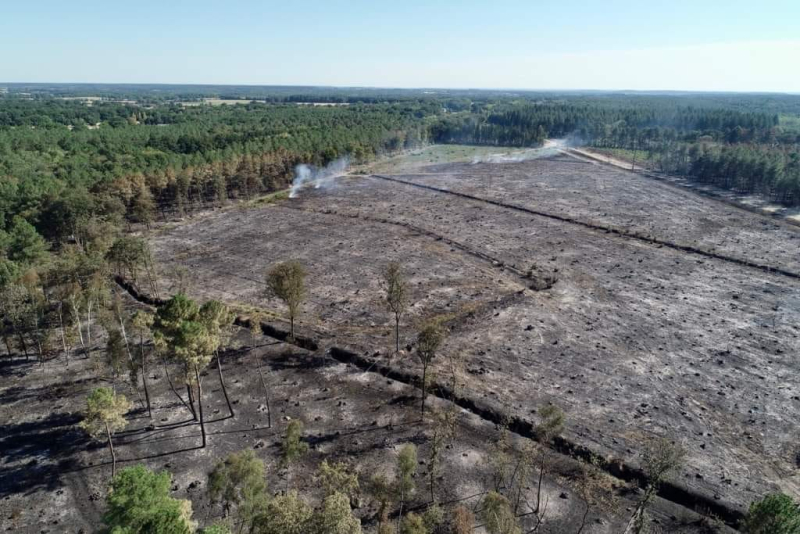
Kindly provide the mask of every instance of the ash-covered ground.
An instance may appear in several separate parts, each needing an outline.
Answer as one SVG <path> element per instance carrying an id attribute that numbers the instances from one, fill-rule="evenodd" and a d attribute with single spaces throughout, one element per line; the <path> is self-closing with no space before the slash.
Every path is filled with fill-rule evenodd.
<path id="1" fill-rule="evenodd" d="M 451 354 L 464 360 L 465 394 L 534 423 L 536 410 L 548 401 L 562 406 L 568 414 L 567 439 L 634 466 L 645 442 L 655 435 L 683 441 L 689 453 L 679 484 L 742 512 L 750 502 L 777 488 L 799 496 L 797 422 L 800 418 L 800 386 L 796 357 L 800 343 L 800 279 L 741 264 L 747 262 L 800 273 L 800 232 L 794 227 L 628 172 L 561 154 L 522 162 L 438 164 L 378 175 L 473 196 L 468 198 L 372 176 L 343 176 L 331 190 L 304 189 L 298 198 L 248 210 L 222 210 L 160 231 L 151 241 L 166 275 L 177 264 L 188 268 L 188 293 L 201 299 L 218 298 L 282 313 L 280 303 L 264 295 L 263 274 L 272 263 L 299 258 L 308 268 L 309 298 L 299 321 L 301 332 L 383 361 L 391 351 L 391 318 L 381 302 L 380 272 L 388 261 L 402 261 L 410 277 L 414 303 L 401 328 L 405 344 L 413 342 L 415 330 L 425 318 L 444 317 L 452 328 L 437 369 L 444 375 Z M 532 268 L 558 275 L 553 288 L 535 292 L 522 274 Z M 417 365 L 412 354 L 389 362 L 404 371 Z M 706 252 L 708 256 L 681 250 L 680 246 Z M 174 287 L 175 279 L 165 275 L 165 287 Z M 649 237 L 676 245 L 649 244 Z M 590 226 L 614 228 L 629 236 Z"/>
<path id="2" fill-rule="evenodd" d="M 122 466 L 137 462 L 175 474 L 174 495 L 192 500 L 196 517 L 205 525 L 222 514 L 205 496 L 206 475 L 223 455 L 251 446 L 268 463 L 270 489 L 279 492 L 293 483 L 314 499 L 313 469 L 323 458 L 347 460 L 365 476 L 389 468 L 402 443 L 417 442 L 423 462 L 428 454 L 432 426 L 418 422 L 419 390 L 394 378 L 421 371 L 412 347 L 418 327 L 431 318 L 443 319 L 450 333 L 434 365 L 438 383 L 447 383 L 455 364 L 462 398 L 482 410 L 462 409 L 459 435 L 445 454 L 440 501 L 475 506 L 491 485 L 488 458 L 499 432 L 486 414 L 504 414 L 536 424 L 538 409 L 552 401 L 568 415 L 564 437 L 611 462 L 636 468 L 644 443 L 658 435 L 683 443 L 689 454 L 674 484 L 725 509 L 743 512 L 750 502 L 777 488 L 798 497 L 800 388 L 796 356 L 800 347 L 800 293 L 799 229 L 640 176 L 560 154 L 525 161 L 488 157 L 485 163 L 438 163 L 424 152 L 412 154 L 408 168 L 401 159 L 381 163 L 376 174 L 343 176 L 327 189 L 303 189 L 298 198 L 250 207 L 233 206 L 162 226 L 148 235 L 159 265 L 162 297 L 182 285 L 195 299 L 223 299 L 244 316 L 257 307 L 275 328 L 289 329 L 283 305 L 265 295 L 264 272 L 277 262 L 298 258 L 308 269 L 308 297 L 298 322 L 299 334 L 320 344 L 313 353 L 261 336 L 254 341 L 242 330 L 224 360 L 236 417 L 229 417 L 213 366 L 203 378 L 210 447 L 199 450 L 199 427 L 170 391 L 157 359 L 149 373 L 155 412 L 152 421 L 138 408 L 128 415 L 130 426 L 115 439 Z M 74 354 L 69 365 L 62 355 L 42 366 L 19 358 L 2 358 L 0 393 L 2 472 L 0 476 L 0 529 L 21 532 L 89 532 L 99 526 L 110 467 L 106 447 L 91 443 L 76 427 L 88 391 L 107 382 L 97 378 L 90 361 Z M 576 488 L 577 461 L 561 456 L 547 482 L 547 532 L 575 532 L 586 505 Z M 638 495 L 618 478 L 602 475 L 593 481 L 593 504 L 585 533 L 621 532 Z M 401 322 L 402 353 L 393 357 L 393 320 L 382 301 L 381 272 L 389 261 L 401 261 L 409 278 L 413 303 Z M 279 443 L 289 417 L 303 419 L 312 452 L 289 478 L 278 466 Z M 685 509 L 660 499 L 653 514 L 666 532 L 700 532 L 706 527 Z M 274 426 L 267 429 L 263 393 L 255 368 L 261 359 L 272 393 Z M 366 494 L 356 510 L 368 533 L 374 530 L 376 506 Z M 357 354 L 358 366 L 331 359 L 333 346 Z M 538 289 L 528 274 L 558 277 L 550 289 Z M 424 464 L 420 465 L 415 507 L 424 506 Z M 102 357 L 103 339 L 97 340 L 92 357 Z"/>

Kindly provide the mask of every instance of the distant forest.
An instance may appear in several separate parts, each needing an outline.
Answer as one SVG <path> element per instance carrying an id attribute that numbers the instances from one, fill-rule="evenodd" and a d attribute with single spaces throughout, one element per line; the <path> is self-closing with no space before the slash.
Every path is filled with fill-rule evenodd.
<path id="1" fill-rule="evenodd" d="M 431 143 L 459 143 L 495 146 L 538 146 L 547 138 L 568 138 L 591 146 L 641 151 L 658 169 L 740 192 L 758 193 L 788 205 L 800 205 L 800 96 L 770 94 L 760 95 L 657 93 L 546 92 L 282 87 L 0 84 L 0 284 L 36 261 L 41 251 L 68 241 L 79 241 L 102 228 L 118 228 L 133 222 L 148 224 L 156 218 L 287 188 L 298 162 L 322 165 L 346 154 L 359 163 L 386 154 Z M 237 105 L 211 105 L 211 99 L 244 101 Z"/>

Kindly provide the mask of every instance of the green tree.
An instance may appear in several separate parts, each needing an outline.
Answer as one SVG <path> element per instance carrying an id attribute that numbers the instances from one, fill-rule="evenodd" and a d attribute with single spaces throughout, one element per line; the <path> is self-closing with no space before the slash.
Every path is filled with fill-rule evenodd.
<path id="1" fill-rule="evenodd" d="M 414 476 L 417 470 L 417 449 L 414 444 L 408 443 L 401 448 L 397 458 L 395 490 L 400 507 L 398 515 L 398 525 L 402 519 L 404 506 L 407 498 L 413 494 L 415 487 Z"/>
<path id="2" fill-rule="evenodd" d="M 399 340 L 399 325 L 402 314 L 407 310 L 409 302 L 409 295 L 408 286 L 401 265 L 396 262 L 391 262 L 387 266 L 383 274 L 386 296 L 386 302 L 388 310 L 394 315 L 395 321 L 396 354 L 400 349 Z"/>
<path id="3" fill-rule="evenodd" d="M 766 496 L 759 501 L 752 503 L 742 526 L 742 531 L 746 534 L 800 534 L 800 507 L 788 495 L 781 493 L 774 493 Z"/>
<path id="4" fill-rule="evenodd" d="M 135 194 L 131 200 L 129 211 L 133 221 L 143 224 L 149 229 L 152 222 L 153 222 L 156 208 L 152 193 L 149 188 L 145 184 L 141 184 L 137 189 Z"/>
<path id="5" fill-rule="evenodd" d="M 428 534 L 430 532 L 425 524 L 423 517 L 420 516 L 410 511 L 402 520 L 400 526 L 400 534 Z"/>
<path id="6" fill-rule="evenodd" d="M 342 462 L 338 462 L 330 464 L 327 460 L 323 460 L 318 469 L 317 476 L 326 496 L 335 493 L 341 493 L 345 495 L 352 501 L 359 496 L 360 487 L 357 473 L 351 472 L 347 465 Z"/>
<path id="7" fill-rule="evenodd" d="M 307 534 L 313 531 L 313 522 L 314 516 L 312 508 L 302 500 L 295 490 L 272 498 L 268 504 L 265 511 L 254 519 L 251 530 L 251 534 Z"/>
<path id="8" fill-rule="evenodd" d="M 290 331 L 291 339 L 295 338 L 294 322 L 304 298 L 305 294 L 305 279 L 306 273 L 305 269 L 299 261 L 287 261 L 279 264 L 270 269 L 266 276 L 266 284 L 269 294 L 278 298 L 285 303 L 289 311 L 290 323 Z"/>
<path id="9" fill-rule="evenodd" d="M 437 352 L 443 341 L 444 337 L 442 331 L 438 325 L 431 323 L 424 327 L 417 337 L 417 356 L 423 368 L 421 414 L 424 419 L 426 401 L 428 386 L 428 370 Z"/>
<path id="10" fill-rule="evenodd" d="M 106 439 L 112 459 L 112 478 L 116 472 L 116 456 L 113 445 L 112 437 L 115 432 L 124 428 L 127 423 L 124 416 L 130 408 L 130 404 L 124 396 L 115 394 L 111 389 L 102 387 L 92 391 L 87 400 L 87 408 L 83 419 L 79 424 L 93 439 Z"/>
<path id="11" fill-rule="evenodd" d="M 206 368 L 210 362 L 213 354 L 219 343 L 219 338 L 207 329 L 199 316 L 194 316 L 190 320 L 186 320 L 181 323 L 175 342 L 174 348 L 177 358 L 184 363 L 187 373 L 187 384 L 197 388 L 197 402 L 202 442 L 201 447 L 205 447 L 207 443 L 204 415 L 202 382 L 200 372 Z"/>
<path id="12" fill-rule="evenodd" d="M 295 419 L 289 422 L 282 445 L 282 453 L 281 462 L 282 466 L 288 469 L 308 451 L 308 444 L 302 440 L 303 424 L 300 420 Z M 287 474 L 287 485 L 289 478 Z"/>
<path id="13" fill-rule="evenodd" d="M 7 255 L 8 259 L 24 266 L 30 266 L 34 265 L 40 261 L 46 256 L 47 250 L 47 244 L 43 238 L 37 232 L 33 225 L 21 217 L 15 217 L 13 224 L 8 234 Z"/>
<path id="14" fill-rule="evenodd" d="M 350 501 L 347 495 L 337 492 L 333 492 L 325 497 L 321 508 L 315 515 L 313 523 L 315 528 L 312 530 L 316 534 L 361 534 L 361 527 L 360 520 L 353 515 L 350 505 Z"/>
<path id="15" fill-rule="evenodd" d="M 171 476 L 166 472 L 154 473 L 141 465 L 124 469 L 113 479 L 107 501 L 108 509 L 103 518 L 105 524 L 112 534 L 192 534 L 196 528 L 192 518 L 191 501 L 175 499 L 170 496 Z"/>
<path id="16" fill-rule="evenodd" d="M 183 293 L 178 293 L 157 310 L 153 325 L 153 337 L 155 346 L 161 353 L 165 374 L 171 389 L 176 396 L 197 420 L 197 416 L 192 399 L 191 388 L 189 381 L 189 369 L 184 366 L 188 398 L 188 402 L 179 394 L 171 378 L 167 364 L 167 356 L 172 359 L 179 359 L 177 348 L 181 338 L 181 328 L 184 323 L 191 320 L 197 316 L 199 309 L 196 304 Z"/>
<path id="17" fill-rule="evenodd" d="M 234 316 L 229 310 L 227 306 L 216 300 L 212 300 L 207 302 L 200 308 L 199 315 L 201 321 L 209 334 L 213 339 L 213 343 L 215 347 L 214 352 L 216 359 L 219 379 L 227 406 L 232 418 L 235 414 L 228 393 L 224 378 L 221 354 L 222 352 L 221 347 L 223 339 L 227 337 L 227 332 L 234 320 Z"/>
<path id="18" fill-rule="evenodd" d="M 492 491 L 485 496 L 482 506 L 481 515 L 486 531 L 490 534 L 521 534 L 522 531 L 518 524 L 508 501 L 504 496 L 496 492 Z"/>
<path id="19" fill-rule="evenodd" d="M 229 455 L 224 461 L 219 462 L 209 476 L 208 485 L 208 491 L 212 503 L 218 502 L 222 504 L 224 516 L 227 518 L 235 506 L 238 518 L 238 527 L 237 532 L 241 532 L 245 525 L 250 524 L 257 515 L 264 512 L 269 499 L 266 481 L 266 469 L 263 461 L 257 458 L 251 449 Z"/>
<path id="20" fill-rule="evenodd" d="M 444 510 L 437 504 L 433 504 L 426 509 L 422 517 L 424 525 L 428 532 L 438 532 L 445 522 Z"/>

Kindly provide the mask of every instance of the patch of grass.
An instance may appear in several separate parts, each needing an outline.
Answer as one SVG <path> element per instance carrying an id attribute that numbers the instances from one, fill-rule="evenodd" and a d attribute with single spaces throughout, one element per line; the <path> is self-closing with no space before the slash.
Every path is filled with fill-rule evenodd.
<path id="1" fill-rule="evenodd" d="M 513 154 L 514 152 L 527 150 L 504 147 L 461 145 L 430 145 L 425 147 L 408 151 L 398 155 L 380 159 L 364 166 L 365 170 L 371 173 L 398 173 L 433 164 L 461 162 L 469 162 L 477 158 L 500 154 Z"/>
<path id="2" fill-rule="evenodd" d="M 290 191 L 291 190 L 287 189 L 267 194 L 251 200 L 246 203 L 246 207 L 248 207 L 273 204 L 279 201 L 284 200 L 289 198 Z"/>

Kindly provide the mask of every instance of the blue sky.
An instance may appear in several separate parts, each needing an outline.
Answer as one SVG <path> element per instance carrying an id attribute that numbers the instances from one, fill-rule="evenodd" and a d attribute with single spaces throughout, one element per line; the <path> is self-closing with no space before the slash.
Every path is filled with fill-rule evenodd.
<path id="1" fill-rule="evenodd" d="M 559 89 L 665 89 L 800 92 L 800 0 L 739 1 L 673 0 L 668 2 L 638 1 L 417 1 L 237 1 L 175 0 L 119 2 L 40 0 L 36 2 L 4 0 L 0 13 L 0 82 L 108 82 L 348 85 L 407 87 L 461 87 Z"/>

